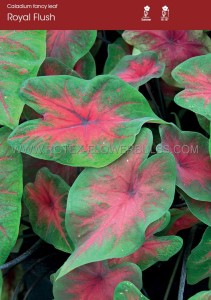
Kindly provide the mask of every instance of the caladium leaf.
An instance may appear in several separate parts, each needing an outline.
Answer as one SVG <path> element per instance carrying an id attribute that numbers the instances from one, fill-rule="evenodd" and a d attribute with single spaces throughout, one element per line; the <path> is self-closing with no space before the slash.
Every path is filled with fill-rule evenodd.
<path id="1" fill-rule="evenodd" d="M 195 284 L 211 275 L 211 227 L 208 227 L 205 231 L 202 238 L 200 242 L 191 252 L 190 256 L 188 257 L 187 264 L 187 280 L 188 284 Z"/>
<path id="2" fill-rule="evenodd" d="M 40 77 L 28 80 L 24 84 L 21 92 L 22 96 L 26 103 L 39 113 L 43 115 L 42 119 L 34 120 L 26 122 L 17 127 L 10 136 L 9 143 L 16 149 L 22 152 L 38 158 L 49 160 L 53 160 L 63 164 L 74 166 L 89 166 L 98 168 L 106 165 L 112 162 L 118 158 L 134 143 L 135 137 L 144 123 L 149 121 L 165 123 L 154 114 L 146 100 L 139 92 L 115 76 L 107 75 L 102 76 L 98 76 L 89 81 L 69 76 L 52 76 Z"/>
<path id="3" fill-rule="evenodd" d="M 163 229 L 169 223 L 170 219 L 170 214 L 168 211 L 163 217 L 149 225 L 145 233 L 145 241 L 141 247 L 135 252 L 128 256 L 121 258 L 117 259 L 113 259 L 109 262 L 111 265 L 124 262 L 132 262 L 139 265 L 142 270 L 144 270 L 148 268 L 154 264 L 159 261 L 166 261 L 178 252 L 181 248 L 183 243 L 181 238 L 176 236 L 156 236 L 155 234 Z"/>
<path id="4" fill-rule="evenodd" d="M 0 241 L 1 239 L 0 248 L 0 264 L 4 263 L 8 256 L 11 250 L 14 246 L 18 236 L 21 211 L 22 183 L 22 164 L 21 155 L 14 152 L 12 148 L 8 145 L 7 140 L 8 137 L 11 132 L 12 131 L 7 128 L 3 126 L 0 130 Z"/>
<path id="5" fill-rule="evenodd" d="M 26 79 L 37 75 L 39 68 L 45 57 L 45 31 L 27 30 L 23 31 L 11 30 L 5 31 L 0 31 L 0 41 L 1 45 L 0 50 L 0 74 L 1 78 L 0 83 L 0 124 L 5 125 L 13 129 L 18 125 L 20 116 L 23 109 L 23 103 L 19 97 L 19 90 L 22 82 Z"/>
<path id="6" fill-rule="evenodd" d="M 104 70 L 104 74 L 106 74 L 108 73 L 114 68 L 121 58 L 122 58 L 126 55 L 130 55 L 132 52 L 132 47 L 130 46 L 120 37 L 113 43 L 108 45 L 108 55 L 107 59 L 105 63 Z"/>
<path id="7" fill-rule="evenodd" d="M 33 229 L 35 233 L 48 243 L 53 244 L 55 248 L 67 252 L 71 252 L 70 240 L 67 235 L 64 223 L 64 219 L 66 207 L 67 197 L 70 187 L 58 175 L 52 174 L 47 168 L 43 168 L 37 172 L 35 183 L 28 183 L 25 188 L 24 197 L 24 201 L 29 211 L 29 219 Z"/>
<path id="8" fill-rule="evenodd" d="M 60 75 L 69 75 L 73 76 L 80 77 L 78 73 L 77 75 L 77 72 L 67 66 L 60 61 L 55 58 L 47 57 L 44 61 L 40 68 L 39 72 L 39 76 L 43 76 Z"/>
<path id="9" fill-rule="evenodd" d="M 62 62 L 66 65 L 71 69 L 75 66 L 76 62 L 89 52 L 95 41 L 97 34 L 96 30 L 47 30 L 47 56 L 56 58 Z"/>
<path id="10" fill-rule="evenodd" d="M 177 209 L 173 208 L 175 209 L 170 209 L 171 217 L 171 219 L 167 227 L 159 233 L 159 237 L 161 235 L 176 235 L 179 231 L 190 228 L 194 225 L 200 222 L 199 221 L 192 213 L 191 213 L 189 209 L 185 208 Z"/>
<path id="11" fill-rule="evenodd" d="M 129 55 L 125 56 L 120 60 L 116 66 L 110 73 L 110 74 L 118 76 L 120 78 L 126 82 L 137 88 L 142 85 L 149 81 L 149 80 L 153 78 L 157 78 L 161 77 L 164 71 L 165 66 L 163 63 L 159 63 L 157 54 L 154 52 L 145 52 L 138 55 Z"/>
<path id="12" fill-rule="evenodd" d="M 176 185 L 180 188 L 189 196 L 197 200 L 206 201 L 211 201 L 211 162 L 209 154 L 208 141 L 204 136 L 196 132 L 182 131 L 172 124 L 171 126 L 160 125 L 160 129 L 161 143 L 157 148 L 158 152 L 163 151 L 170 152 L 173 154 L 176 161 L 177 175 L 177 180 Z"/>
<path id="13" fill-rule="evenodd" d="M 210 45 L 210 40 L 206 33 L 202 31 L 174 30 L 127 30 L 123 32 L 123 37 L 127 43 L 134 46 L 138 49 L 142 51 L 154 51 L 158 53 L 160 61 L 164 62 L 166 66 L 163 78 L 167 83 L 172 84 L 174 83 L 171 76 L 171 72 L 177 65 L 191 57 L 192 57 L 208 53 Z"/>
<path id="14" fill-rule="evenodd" d="M 138 288 L 132 283 L 128 281 L 124 281 L 120 283 L 119 283 L 115 289 L 114 296 L 114 300 L 148 300 L 148 298 L 144 296 Z"/>
<path id="15" fill-rule="evenodd" d="M 172 75 L 177 82 L 186 89 L 176 95 L 174 101 L 179 105 L 194 112 L 204 116 L 211 121 L 211 54 L 195 57 L 188 60 L 179 65 L 173 70 Z"/>
<path id="16" fill-rule="evenodd" d="M 145 231 L 149 224 L 158 219 L 168 210 L 173 200 L 175 187 L 175 163 L 171 154 L 161 154 L 155 155 L 146 160 L 152 145 L 152 135 L 149 129 L 142 129 L 135 142 L 132 149 L 116 162 L 104 168 L 96 169 L 89 168 L 84 170 L 76 180 L 70 190 L 68 200 L 66 215 L 66 227 L 70 237 L 74 244 L 76 249 L 60 270 L 58 277 L 62 276 L 71 270 L 81 265 L 99 260 L 123 257 L 130 254 L 138 249 L 144 241 L 144 237 Z"/>
<path id="17" fill-rule="evenodd" d="M 204 130 L 206 133 L 210 134 L 210 121 L 203 116 L 199 114 L 196 114 L 197 119 L 200 125 Z"/>
<path id="18" fill-rule="evenodd" d="M 189 197 L 185 194 L 183 192 L 183 197 L 191 213 L 195 216 L 201 221 L 209 226 L 211 226 L 211 202 L 204 201 L 200 201 L 193 199 Z"/>
<path id="19" fill-rule="evenodd" d="M 81 77 L 85 79 L 91 79 L 96 76 L 96 66 L 95 61 L 91 53 L 89 52 L 84 56 L 75 64 L 74 69 L 80 76 Z"/>
<path id="20" fill-rule="evenodd" d="M 202 291 L 198 293 L 188 299 L 189 300 L 210 300 L 211 298 L 211 291 Z"/>
<path id="21" fill-rule="evenodd" d="M 74 299 L 81 300 L 91 299 L 94 300 L 113 300 L 114 291 L 117 284 L 123 281 L 130 281 L 140 288 L 142 287 L 142 277 L 141 270 L 134 264 L 127 263 L 110 268 L 109 267 L 106 261 L 102 262 L 98 262 L 85 265 L 78 268 L 74 270 L 58 280 L 54 281 L 53 291 L 55 300 L 76 300 Z"/>

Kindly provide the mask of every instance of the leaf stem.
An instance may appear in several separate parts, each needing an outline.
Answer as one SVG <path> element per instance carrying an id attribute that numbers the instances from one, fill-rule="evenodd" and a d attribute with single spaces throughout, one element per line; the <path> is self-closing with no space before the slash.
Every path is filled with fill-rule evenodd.
<path id="1" fill-rule="evenodd" d="M 15 266 L 23 261 L 33 254 L 40 246 L 42 242 L 43 241 L 39 239 L 34 245 L 22 254 L 16 258 L 0 266 L 0 270 L 3 270 L 11 268 Z"/>
<path id="2" fill-rule="evenodd" d="M 165 101 L 164 100 L 163 94 L 160 86 L 160 82 L 159 78 L 155 78 L 155 83 L 157 88 L 159 99 L 160 104 L 161 108 L 161 112 L 167 122 L 168 120 L 169 119 L 167 114 L 166 111 L 167 110 Z"/>
<path id="3" fill-rule="evenodd" d="M 190 231 L 186 244 L 186 246 L 184 252 L 183 260 L 182 264 L 180 280 L 179 287 L 178 296 L 178 300 L 183 300 L 184 293 L 185 289 L 186 277 L 186 265 L 188 257 L 190 253 L 194 237 L 197 226 L 193 226 Z"/>
<path id="4" fill-rule="evenodd" d="M 24 279 L 28 273 L 33 270 L 33 268 L 43 261 L 56 254 L 57 253 L 53 253 L 48 255 L 47 255 L 37 260 L 31 265 L 26 270 L 23 275 L 21 279 L 18 283 L 16 287 L 13 295 L 12 300 L 16 300 L 18 299 L 18 295 L 21 287 L 24 281 Z"/>
<path id="5" fill-rule="evenodd" d="M 183 252 L 183 250 L 181 249 L 177 259 L 172 273 L 170 279 L 165 293 L 164 298 L 163 300 L 167 300 L 169 296 L 169 295 L 172 285 L 174 279 L 179 265 Z"/>
<path id="6" fill-rule="evenodd" d="M 150 97 L 152 102 L 153 102 L 154 105 L 156 109 L 159 116 L 159 117 L 163 118 L 162 112 L 161 111 L 158 105 L 157 104 L 155 99 L 152 93 L 150 85 L 147 83 L 145 83 L 145 86 Z"/>

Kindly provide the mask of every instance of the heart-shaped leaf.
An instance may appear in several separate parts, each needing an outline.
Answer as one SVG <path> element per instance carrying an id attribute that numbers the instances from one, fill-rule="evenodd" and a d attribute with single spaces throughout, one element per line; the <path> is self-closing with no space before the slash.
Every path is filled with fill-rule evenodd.
<path id="1" fill-rule="evenodd" d="M 89 81 L 69 76 L 52 76 L 40 77 L 28 80 L 24 84 L 21 93 L 26 103 L 39 113 L 43 115 L 43 118 L 26 122 L 17 127 L 10 136 L 9 143 L 17 150 L 35 157 L 48 160 L 53 160 L 63 164 L 74 166 L 90 166 L 98 168 L 109 164 L 118 158 L 134 143 L 135 137 L 144 123 L 149 121 L 165 123 L 154 114 L 146 100 L 139 92 L 115 76 L 107 75 L 102 76 L 98 76 Z"/>
<path id="2" fill-rule="evenodd" d="M 43 168 L 39 170 L 36 176 L 35 182 L 27 184 L 25 188 L 24 199 L 26 205 L 29 211 L 29 219 L 33 229 L 35 233 L 48 243 L 53 244 L 55 248 L 70 253 L 71 251 L 70 241 L 67 235 L 64 223 L 64 219 L 66 207 L 67 197 L 70 188 L 58 175 L 52 174 L 47 168 Z"/>
<path id="3" fill-rule="evenodd" d="M 0 41 L 1 45 L 0 50 L 0 77 L 1 75 L 0 84 L 0 124 L 13 128 L 17 126 L 23 109 L 23 103 L 19 97 L 19 90 L 22 82 L 26 79 L 37 75 L 39 68 L 45 57 L 45 31 L 27 30 L 23 30 L 19 31 L 15 30 L 9 30 L 7 31 L 0 31 Z"/>
<path id="4" fill-rule="evenodd" d="M 89 52 L 95 41 L 97 33 L 96 30 L 47 30 L 47 56 L 56 58 L 66 65 L 71 69 L 75 66 L 76 62 Z"/>
<path id="5" fill-rule="evenodd" d="M 148 300 L 148 298 L 144 296 L 136 286 L 132 283 L 128 281 L 124 281 L 124 282 L 119 283 L 115 289 L 114 296 L 114 300 Z"/>
<path id="6" fill-rule="evenodd" d="M 12 148 L 8 145 L 7 140 L 8 137 L 11 132 L 12 131 L 7 128 L 3 126 L 0 130 L 0 241 L 1 239 L 0 248 L 0 264 L 4 263 L 8 256 L 11 250 L 14 246 L 18 236 L 21 211 L 22 183 L 22 162 L 21 155 L 14 152 Z"/>
<path id="7" fill-rule="evenodd" d="M 106 259 L 123 257 L 132 253 L 138 249 L 144 241 L 145 231 L 149 224 L 160 218 L 169 208 L 173 200 L 175 188 L 175 163 L 171 154 L 158 154 L 146 160 L 151 148 L 152 142 L 152 135 L 149 129 L 142 129 L 132 149 L 119 160 L 105 168 L 97 169 L 87 168 L 81 173 L 71 188 L 69 193 L 66 216 L 66 227 L 70 237 L 74 244 L 76 249 L 60 270 L 59 276 L 62 276 L 78 266 L 91 262 Z"/>
<path id="8" fill-rule="evenodd" d="M 171 76 L 171 71 L 180 63 L 186 60 L 191 57 L 200 55 L 208 53 L 210 45 L 210 40 L 206 33 L 202 31 L 174 30 L 127 30 L 123 32 L 123 37 L 127 43 L 134 46 L 141 51 L 153 51 L 157 52 L 161 61 L 165 63 L 166 66 L 163 78 L 167 83 L 172 84 L 174 83 Z"/>
<path id="9" fill-rule="evenodd" d="M 204 279 L 211 276 L 211 227 L 208 227 L 205 231 L 201 240 L 199 244 L 192 250 L 190 255 L 187 261 L 187 280 L 188 284 L 195 284 Z"/>
<path id="10" fill-rule="evenodd" d="M 201 56 L 192 58 L 186 61 L 179 65 L 173 70 L 172 75 L 174 78 L 185 90 L 179 93 L 175 96 L 174 100 L 177 104 L 194 112 L 204 116 L 211 121 L 211 54 Z"/>
<path id="11" fill-rule="evenodd" d="M 209 226 L 211 226 L 211 202 L 201 201 L 193 199 L 189 197 L 185 194 L 183 192 L 183 197 L 189 209 L 194 216 L 195 216 L 201 221 Z"/>
<path id="12" fill-rule="evenodd" d="M 148 268 L 154 264 L 159 261 L 166 261 L 178 252 L 181 248 L 183 243 L 181 238 L 176 236 L 156 236 L 155 234 L 164 229 L 170 220 L 170 214 L 168 211 L 163 217 L 149 225 L 145 233 L 145 241 L 141 247 L 135 252 L 128 256 L 122 258 L 109 260 L 110 265 L 114 264 L 126 262 L 131 262 L 139 265 L 142 270 L 144 270 Z"/>
<path id="13" fill-rule="evenodd" d="M 104 70 L 104 74 L 107 74 L 114 68 L 121 58 L 132 53 L 132 47 L 131 47 L 120 37 L 113 43 L 108 45 L 108 55 L 107 59 L 105 63 Z"/>
<path id="14" fill-rule="evenodd" d="M 149 80 L 153 78 L 157 78 L 161 77 L 164 71 L 165 66 L 163 63 L 159 63 L 157 54 L 154 52 L 145 52 L 138 55 L 129 55 L 125 56 L 120 60 L 116 66 L 110 73 L 110 74 L 118 76 L 120 78 L 126 82 L 137 88 L 142 85 L 149 81 Z"/>
<path id="15" fill-rule="evenodd" d="M 196 132 L 180 131 L 177 127 L 172 124 L 167 126 L 160 126 L 161 145 L 157 147 L 158 152 L 170 152 L 173 154 L 176 161 L 177 175 L 177 180 L 176 184 L 189 196 L 197 200 L 206 201 L 211 201 L 211 162 L 209 154 L 208 139 L 202 135 Z"/>
<path id="16" fill-rule="evenodd" d="M 211 291 L 202 291 L 198 293 L 188 299 L 189 300 L 210 300 L 211 298 Z"/>
<path id="17" fill-rule="evenodd" d="M 104 262 L 98 262 L 85 265 L 74 270 L 58 280 L 55 281 L 53 289 L 54 295 L 54 300 L 89 300 L 87 299 L 96 300 L 113 300 L 114 291 L 117 284 L 123 281 L 130 281 L 140 288 L 142 287 L 142 277 L 141 270 L 134 264 L 126 263 L 110 268 L 105 260 Z"/>

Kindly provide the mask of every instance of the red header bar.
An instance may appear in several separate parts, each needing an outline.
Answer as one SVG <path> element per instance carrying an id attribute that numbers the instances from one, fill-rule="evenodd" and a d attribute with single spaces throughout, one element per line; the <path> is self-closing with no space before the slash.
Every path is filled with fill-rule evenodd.
<path id="1" fill-rule="evenodd" d="M 72 1 L 66 0 L 11 0 L 1 0 L 0 23 L 0 29 L 6 30 L 15 29 L 99 29 L 167 29 L 211 29 L 211 20 L 210 13 L 211 5 L 210 0 L 191 1 L 179 0 L 142 0 L 133 0 L 125 2 L 122 0 L 114 0 L 98 1 L 94 0 L 84 1 L 76 0 Z"/>

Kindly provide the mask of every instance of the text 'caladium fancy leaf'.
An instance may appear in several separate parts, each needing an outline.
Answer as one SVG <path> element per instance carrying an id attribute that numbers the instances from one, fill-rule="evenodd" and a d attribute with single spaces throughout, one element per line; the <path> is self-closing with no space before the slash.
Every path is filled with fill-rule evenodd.
<path id="1" fill-rule="evenodd" d="M 188 60 L 179 65 L 173 70 L 172 75 L 176 81 L 180 83 L 181 86 L 186 89 L 180 92 L 175 96 L 174 101 L 179 105 L 196 113 L 204 116 L 211 121 L 211 54 L 195 57 Z"/>
<path id="2" fill-rule="evenodd" d="M 132 283 L 128 281 L 124 281 L 120 283 L 119 283 L 115 289 L 114 296 L 114 300 L 149 300 L 148 298 L 144 296 L 138 288 Z"/>
<path id="3" fill-rule="evenodd" d="M 144 241 L 144 237 L 145 231 L 149 224 L 160 218 L 169 208 L 173 200 L 175 188 L 175 163 L 171 154 L 159 154 L 146 159 L 151 149 L 152 143 L 152 135 L 150 129 L 142 129 L 135 142 L 132 149 L 126 153 L 123 157 L 114 163 L 104 168 L 98 169 L 88 168 L 83 171 L 76 180 L 70 190 L 68 200 L 66 216 L 66 227 L 69 235 L 74 244 L 76 249 L 60 270 L 59 276 L 62 276 L 77 267 L 90 262 L 112 258 L 119 258 L 130 254 L 138 249 Z"/>
<path id="4" fill-rule="evenodd" d="M 23 109 L 23 103 L 19 97 L 19 90 L 22 82 L 26 79 L 37 75 L 39 68 L 45 57 L 46 48 L 45 37 L 45 31 L 27 30 L 9 30 L 7 31 L 0 31 L 0 41 L 1 45 L 0 50 L 0 125 L 5 125 L 13 129 L 13 128 L 17 126 Z"/>
<path id="5" fill-rule="evenodd" d="M 127 30 L 123 32 L 123 37 L 127 43 L 134 46 L 142 52 L 145 51 L 153 51 L 157 52 L 161 61 L 165 63 L 166 66 L 163 78 L 167 83 L 172 84 L 174 83 L 171 75 L 171 71 L 180 63 L 186 60 L 191 57 L 200 55 L 208 53 L 210 45 L 210 40 L 207 34 L 202 31 L 178 30 Z"/>
<path id="6" fill-rule="evenodd" d="M 76 62 L 89 52 L 95 41 L 97 34 L 96 30 L 47 30 L 47 56 L 56 58 L 66 65 L 71 69 L 75 66 Z"/>
<path id="7" fill-rule="evenodd" d="M 202 238 L 200 242 L 191 252 L 190 256 L 188 257 L 187 264 L 187 280 L 188 284 L 195 284 L 204 279 L 211 276 L 211 227 L 208 227 L 205 231 Z"/>
<path id="8" fill-rule="evenodd" d="M 188 299 L 189 300 L 210 300 L 211 298 L 211 291 L 202 291 L 198 293 Z"/>
<path id="9" fill-rule="evenodd" d="M 186 203 L 191 213 L 195 216 L 201 221 L 209 226 L 211 226 L 211 202 L 195 200 L 196 199 L 191 198 L 184 193 L 182 193 L 182 196 Z"/>
<path id="10" fill-rule="evenodd" d="M 134 142 L 136 136 L 144 123 L 149 121 L 161 123 L 165 122 L 160 119 L 154 114 L 146 100 L 139 92 L 115 76 L 107 75 L 98 76 L 91 80 L 86 80 L 68 76 L 51 76 L 34 78 L 26 81 L 21 90 L 21 94 L 26 103 L 39 113 L 43 115 L 43 118 L 26 122 L 17 127 L 10 136 L 9 143 L 17 150 L 35 157 L 48 160 L 53 160 L 66 165 L 77 166 L 89 166 L 98 168 L 109 164 L 121 156 Z"/>
<path id="11" fill-rule="evenodd" d="M 183 243 L 181 238 L 177 236 L 156 236 L 155 234 L 164 229 L 170 220 L 170 213 L 168 212 L 161 218 L 149 225 L 145 233 L 145 241 L 141 247 L 135 252 L 128 256 L 121 258 L 109 260 L 109 264 L 111 265 L 119 263 L 127 262 L 131 262 L 139 265 L 142 270 L 144 270 L 148 268 L 154 264 L 159 261 L 166 261 L 178 252 L 181 248 Z"/>
<path id="12" fill-rule="evenodd" d="M 209 152 L 208 139 L 201 134 L 196 132 L 182 131 L 178 128 L 172 124 L 167 126 L 163 125 L 160 126 L 161 145 L 157 145 L 157 152 L 170 152 L 173 154 L 176 161 L 177 175 L 177 180 L 176 184 L 189 196 L 197 200 L 206 201 L 211 201 L 211 162 Z"/>
<path id="13" fill-rule="evenodd" d="M 46 168 L 41 168 L 38 172 L 34 183 L 28 183 L 25 188 L 24 199 L 26 205 L 29 211 L 29 219 L 33 229 L 35 233 L 48 243 L 53 244 L 55 248 L 67 252 L 71 253 L 71 248 L 69 239 L 66 233 L 64 219 L 66 208 L 67 197 L 70 187 L 64 182 L 60 176 L 53 174 Z"/>
<path id="14" fill-rule="evenodd" d="M 108 73 L 114 68 L 121 58 L 122 58 L 126 55 L 130 55 L 132 52 L 132 47 L 130 46 L 120 37 L 113 43 L 108 45 L 108 55 L 107 59 L 105 63 L 104 70 L 104 74 L 106 74 Z"/>
<path id="15" fill-rule="evenodd" d="M 142 288 L 142 276 L 141 271 L 135 264 L 127 263 L 123 264 L 110 268 L 109 267 L 106 261 L 102 262 L 98 262 L 85 265 L 78 268 L 69 273 L 63 277 L 55 281 L 53 286 L 54 298 L 56 300 L 89 300 L 113 300 L 114 292 L 115 288 L 120 282 L 125 281 L 130 281 L 135 284 L 138 288 Z"/>
<path id="16" fill-rule="evenodd" d="M 120 78 L 126 82 L 137 88 L 142 85 L 149 81 L 150 79 L 154 78 L 158 78 L 162 76 L 165 67 L 164 63 L 159 63 L 157 54 L 154 52 L 145 52 L 138 55 L 129 55 L 125 56 L 120 60 L 116 66 L 110 73 L 110 74 L 118 76 Z"/>
<path id="17" fill-rule="evenodd" d="M 8 137 L 11 132 L 12 131 L 7 128 L 3 126 L 0 130 L 0 241 L 1 239 L 0 248 L 0 264 L 4 263 L 8 256 L 10 252 L 14 246 L 18 236 L 19 228 L 20 221 L 21 211 L 22 183 L 22 162 L 21 155 L 14 152 L 12 148 L 8 145 L 7 140 Z"/>

